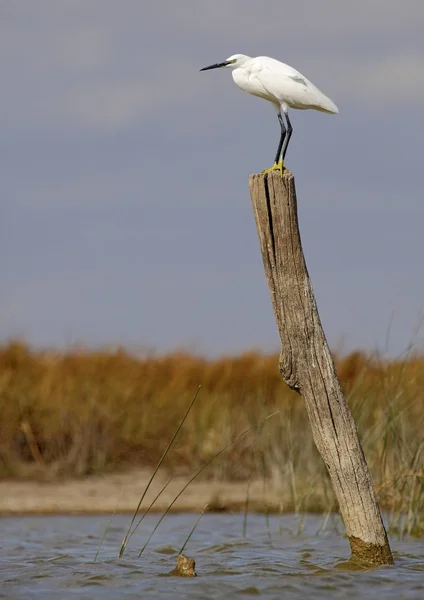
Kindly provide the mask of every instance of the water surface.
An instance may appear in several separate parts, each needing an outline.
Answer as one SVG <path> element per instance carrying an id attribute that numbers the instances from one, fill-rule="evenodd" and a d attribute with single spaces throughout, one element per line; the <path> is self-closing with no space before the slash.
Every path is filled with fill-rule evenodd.
<path id="1" fill-rule="evenodd" d="M 391 541 L 397 565 L 364 571 L 354 571 L 346 568 L 345 562 L 349 554 L 347 541 L 329 521 L 322 530 L 323 518 L 309 515 L 304 521 L 292 515 L 279 516 L 249 515 L 244 534 L 243 514 L 205 514 L 188 544 L 184 553 L 196 559 L 197 578 L 189 579 L 169 576 L 176 563 L 176 557 L 196 519 L 196 515 L 180 514 L 167 516 L 140 559 L 138 555 L 159 516 L 148 516 L 132 538 L 123 558 L 117 558 L 120 545 L 130 520 L 129 516 L 114 516 L 96 562 L 94 558 L 109 518 L 88 516 L 22 517 L 0 519 L 0 536 L 2 548 L 0 563 L 0 598 L 17 599 L 112 599 L 119 598 L 156 599 L 263 598 L 268 600 L 285 598 L 290 599 L 368 598 L 372 595 L 380 599 L 424 599 L 424 544 L 421 540 Z"/>

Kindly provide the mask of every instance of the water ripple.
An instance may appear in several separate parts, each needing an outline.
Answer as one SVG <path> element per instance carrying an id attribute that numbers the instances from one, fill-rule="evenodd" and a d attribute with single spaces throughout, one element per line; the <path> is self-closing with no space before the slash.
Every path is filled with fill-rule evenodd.
<path id="1" fill-rule="evenodd" d="M 115 516 L 96 563 L 94 558 L 108 518 L 102 517 L 38 517 L 4 518 L 0 520 L 0 533 L 3 551 L 0 561 L 0 598 L 42 598 L 47 600 L 73 598 L 90 599 L 140 598 L 147 599 L 194 598 L 252 598 L 300 600 L 338 598 L 368 598 L 370 594 L 386 600 L 396 599 L 416 600 L 424 598 L 424 548 L 420 540 L 392 542 L 395 552 L 396 566 L 354 571 L 348 563 L 348 542 L 333 530 L 316 534 L 322 520 L 317 516 L 307 517 L 300 534 L 297 518 L 289 515 L 283 518 L 271 517 L 266 521 L 263 515 L 249 515 L 247 535 L 243 538 L 243 515 L 205 514 L 184 552 L 195 558 L 198 577 L 193 580 L 169 576 L 175 566 L 176 555 L 192 526 L 194 515 L 169 515 L 163 523 L 140 559 L 138 553 L 157 521 L 157 517 L 147 517 L 132 538 L 126 553 L 119 559 L 117 554 L 128 523 L 128 516 Z"/>

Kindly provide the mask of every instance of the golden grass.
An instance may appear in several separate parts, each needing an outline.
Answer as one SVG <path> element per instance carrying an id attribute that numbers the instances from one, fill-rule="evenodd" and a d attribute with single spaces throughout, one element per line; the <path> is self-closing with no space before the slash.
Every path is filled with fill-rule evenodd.
<path id="1" fill-rule="evenodd" d="M 155 465 L 159 459 L 199 384 L 203 386 L 197 403 L 165 461 L 168 469 L 196 469 L 241 432 L 276 410 L 281 413 L 266 423 L 266 430 L 244 437 L 208 469 L 209 476 L 246 480 L 259 475 L 291 488 L 292 508 L 296 510 L 330 510 L 335 504 L 326 472 L 314 446 L 301 398 L 286 387 L 278 372 L 278 356 L 249 352 L 241 355 L 212 360 L 184 352 L 138 357 L 122 349 L 94 351 L 79 349 L 62 352 L 35 351 L 24 343 L 15 341 L 0 347 L 0 476 L 78 476 L 132 466 Z M 420 528 L 424 511 L 423 487 L 424 357 L 416 356 L 390 363 L 360 352 L 336 359 L 338 372 L 355 418 L 382 506 L 392 512 L 392 519 L 402 531 Z"/>

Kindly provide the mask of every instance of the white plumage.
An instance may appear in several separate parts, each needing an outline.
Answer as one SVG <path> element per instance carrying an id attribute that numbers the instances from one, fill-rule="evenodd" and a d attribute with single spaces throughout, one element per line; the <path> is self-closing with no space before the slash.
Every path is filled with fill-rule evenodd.
<path id="1" fill-rule="evenodd" d="M 242 90 L 271 102 L 276 110 L 280 124 L 281 132 L 277 153 L 273 167 L 267 171 L 275 169 L 282 170 L 284 160 L 293 129 L 288 114 L 288 108 L 304 110 L 309 109 L 335 114 L 339 112 L 337 107 L 332 100 L 322 93 L 317 87 L 298 71 L 288 65 L 269 57 L 262 56 L 253 58 L 242 54 L 234 54 L 223 62 L 204 67 L 201 71 L 224 67 L 228 67 L 233 69 L 232 75 L 235 83 Z M 286 117 L 286 125 L 282 117 L 282 112 Z"/>

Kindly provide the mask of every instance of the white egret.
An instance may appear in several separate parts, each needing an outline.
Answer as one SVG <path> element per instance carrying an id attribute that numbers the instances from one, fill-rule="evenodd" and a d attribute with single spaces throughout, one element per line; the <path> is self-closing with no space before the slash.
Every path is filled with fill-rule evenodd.
<path id="1" fill-rule="evenodd" d="M 234 54 L 224 61 L 201 69 L 203 71 L 225 67 L 233 69 L 232 75 L 235 83 L 242 90 L 271 102 L 276 109 L 281 130 L 278 147 L 273 167 L 266 169 L 264 173 L 274 170 L 282 171 L 287 150 L 293 130 L 288 114 L 288 109 L 313 109 L 324 112 L 336 114 L 339 112 L 337 106 L 303 75 L 290 66 L 272 58 L 263 56 L 253 58 L 242 54 Z M 283 114 L 286 120 L 284 124 Z"/>

